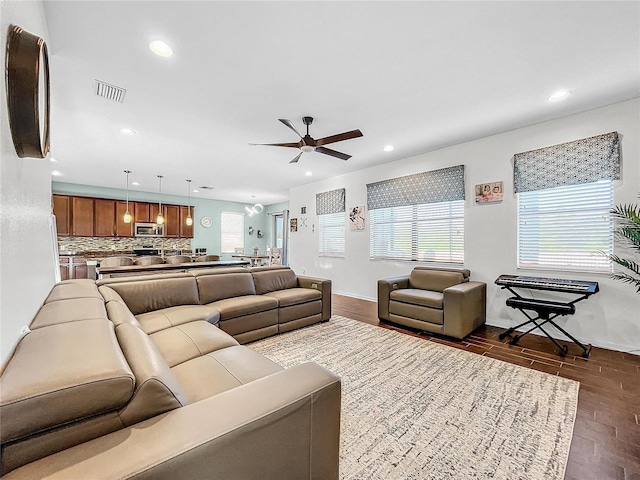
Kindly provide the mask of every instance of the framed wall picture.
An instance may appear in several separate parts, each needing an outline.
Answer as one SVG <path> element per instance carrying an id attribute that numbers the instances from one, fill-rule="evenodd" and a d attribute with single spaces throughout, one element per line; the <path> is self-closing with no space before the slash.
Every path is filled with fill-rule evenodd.
<path id="1" fill-rule="evenodd" d="M 484 203 L 502 201 L 503 197 L 503 181 L 498 181 L 495 182 L 480 184 L 475 185 L 475 199 L 476 203 Z"/>
<path id="2" fill-rule="evenodd" d="M 291 218 L 290 221 L 290 232 L 297 232 L 298 228 L 298 219 L 296 218 Z"/>
<path id="3" fill-rule="evenodd" d="M 349 208 L 349 218 L 350 230 L 365 230 L 365 206 L 357 206 Z"/>

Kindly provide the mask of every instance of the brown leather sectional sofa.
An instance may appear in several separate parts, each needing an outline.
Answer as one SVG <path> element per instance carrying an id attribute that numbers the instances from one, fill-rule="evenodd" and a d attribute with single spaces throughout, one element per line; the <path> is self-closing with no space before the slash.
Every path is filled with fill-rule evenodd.
<path id="1" fill-rule="evenodd" d="M 334 479 L 338 477 L 340 410 L 340 378 L 318 365 L 309 362 L 286 370 L 242 343 L 330 318 L 331 281 L 297 276 L 287 267 L 201 270 L 197 272 L 112 279 L 96 283 L 90 280 L 67 280 L 56 285 L 30 325 L 31 331 L 21 340 L 0 378 L 0 403 L 3 480 L 43 478 L 67 479 L 108 478 Z"/>

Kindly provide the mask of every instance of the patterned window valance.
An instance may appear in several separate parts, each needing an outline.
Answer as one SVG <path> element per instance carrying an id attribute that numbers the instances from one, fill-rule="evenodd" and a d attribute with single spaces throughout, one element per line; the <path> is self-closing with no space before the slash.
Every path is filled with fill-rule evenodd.
<path id="1" fill-rule="evenodd" d="M 334 213 L 345 212 L 345 190 L 344 188 L 316 194 L 316 214 L 319 215 L 333 214 Z"/>
<path id="2" fill-rule="evenodd" d="M 369 210 L 401 206 L 434 203 L 465 199 L 464 174 L 464 164 L 451 167 L 409 175 L 370 184 L 367 184 L 367 205 Z"/>
<path id="3" fill-rule="evenodd" d="M 586 138 L 570 142 L 525 152 L 514 155 L 514 185 L 516 193 L 521 192 L 540 190 L 562 186 L 589 183 L 607 179 L 615 180 L 620 179 L 620 165 L 619 140 L 617 131 L 605 134 Z"/>

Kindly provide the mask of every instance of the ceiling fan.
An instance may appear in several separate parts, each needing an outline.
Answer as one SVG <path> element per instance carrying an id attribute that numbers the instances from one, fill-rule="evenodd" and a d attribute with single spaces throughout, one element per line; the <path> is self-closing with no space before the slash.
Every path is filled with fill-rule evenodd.
<path id="1" fill-rule="evenodd" d="M 351 156 L 325 147 L 325 145 L 342 141 L 363 136 L 362 132 L 358 129 L 318 139 L 312 138 L 309 134 L 309 126 L 313 121 L 312 117 L 306 116 L 301 119 L 308 129 L 304 138 L 297 130 L 291 121 L 286 119 L 280 119 L 278 120 L 295 132 L 301 139 L 299 142 L 266 144 L 249 144 L 254 145 L 276 146 L 297 148 L 302 151 L 292 160 L 288 163 L 296 163 L 303 153 L 308 153 L 313 151 L 335 157 L 347 161 Z"/>

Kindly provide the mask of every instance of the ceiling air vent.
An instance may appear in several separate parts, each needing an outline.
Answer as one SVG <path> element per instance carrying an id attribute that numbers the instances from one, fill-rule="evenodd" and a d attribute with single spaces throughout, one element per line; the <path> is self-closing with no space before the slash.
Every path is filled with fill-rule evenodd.
<path id="1" fill-rule="evenodd" d="M 199 188 L 199 189 L 206 190 L 212 190 L 215 188 L 212 186 L 202 186 L 200 187 Z"/>
<path id="2" fill-rule="evenodd" d="M 116 102 L 123 103 L 126 91 L 125 89 L 112 85 L 106 83 L 102 81 L 95 79 L 96 84 L 95 91 L 96 95 Z"/>

